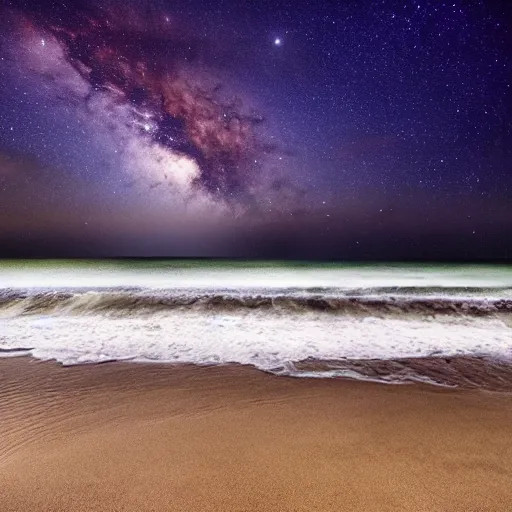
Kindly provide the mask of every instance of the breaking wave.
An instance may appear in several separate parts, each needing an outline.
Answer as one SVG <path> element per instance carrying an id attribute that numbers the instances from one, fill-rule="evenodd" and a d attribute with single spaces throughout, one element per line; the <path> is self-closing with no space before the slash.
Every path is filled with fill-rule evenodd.
<path id="1" fill-rule="evenodd" d="M 35 290 L 5 289 L 0 291 L 0 315 L 5 316 L 52 314 L 57 315 L 105 314 L 112 315 L 147 315 L 182 309 L 208 312 L 264 310 L 275 312 L 323 312 L 359 316 L 397 316 L 404 315 L 423 316 L 442 315 L 471 316 L 512 315 L 512 298 L 498 297 L 491 298 L 472 296 L 473 289 L 451 289 L 449 296 L 446 289 L 391 288 L 351 290 L 344 294 L 342 290 L 326 289 L 299 289 L 248 291 L 217 290 L 213 292 L 197 290 L 151 290 L 127 288 L 101 290 L 97 289 L 53 290 Z"/>
<path id="2" fill-rule="evenodd" d="M 27 355 L 44 360 L 56 360 L 66 365 L 123 361 L 208 365 L 236 363 L 250 365 L 279 376 L 330 378 L 340 377 L 396 384 L 411 382 L 512 391 L 512 289 L 508 286 L 487 287 L 429 286 L 332 287 L 326 286 L 294 287 L 233 287 L 165 288 L 126 286 L 102 287 L 0 288 L 0 358 Z"/>

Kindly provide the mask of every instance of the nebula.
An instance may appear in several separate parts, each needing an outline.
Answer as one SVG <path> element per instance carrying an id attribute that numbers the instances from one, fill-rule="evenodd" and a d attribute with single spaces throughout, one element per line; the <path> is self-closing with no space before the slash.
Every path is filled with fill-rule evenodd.
<path id="1" fill-rule="evenodd" d="M 169 23 L 164 11 L 156 7 L 144 9 L 131 4 L 121 7 L 74 2 L 73 16 L 69 16 L 68 7 L 60 3 L 50 4 L 44 9 L 20 10 L 16 18 L 33 63 L 59 86 L 72 83 L 73 93 L 79 95 L 100 124 L 110 126 L 110 138 L 115 140 L 126 156 L 125 168 L 151 169 L 149 186 L 153 188 L 166 182 L 186 195 L 202 190 L 220 204 L 233 205 L 240 204 L 253 208 L 259 202 L 254 196 L 266 188 L 269 194 L 276 194 L 275 179 L 266 179 L 265 160 L 277 151 L 275 143 L 270 143 L 261 127 L 265 120 L 235 93 L 228 90 L 219 78 L 219 73 L 206 62 L 215 51 L 212 43 L 199 40 L 176 23 Z M 33 45 L 40 46 L 34 54 Z M 276 178 L 281 184 L 284 178 Z"/>

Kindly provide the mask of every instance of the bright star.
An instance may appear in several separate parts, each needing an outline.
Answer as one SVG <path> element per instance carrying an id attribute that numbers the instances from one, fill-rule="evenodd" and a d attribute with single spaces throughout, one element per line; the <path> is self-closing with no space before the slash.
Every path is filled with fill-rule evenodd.
<path id="1" fill-rule="evenodd" d="M 145 131 L 150 131 L 151 129 L 151 125 L 147 124 L 145 124 L 144 127 Z"/>
<path id="2" fill-rule="evenodd" d="M 280 46 L 282 42 L 280 38 L 276 38 L 274 41 L 274 45 L 279 46 Z"/>
<path id="3" fill-rule="evenodd" d="M 41 41 L 41 44 L 44 48 L 45 44 L 45 40 L 43 38 Z"/>

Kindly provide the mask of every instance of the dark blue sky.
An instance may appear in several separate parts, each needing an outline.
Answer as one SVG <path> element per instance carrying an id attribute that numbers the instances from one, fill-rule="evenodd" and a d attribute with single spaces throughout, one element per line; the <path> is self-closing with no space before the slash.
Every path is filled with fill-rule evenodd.
<path id="1" fill-rule="evenodd" d="M 3 255 L 220 256 L 373 259 L 445 259 L 512 258 L 512 190 L 510 106 L 510 8 L 505 1 L 257 2 L 124 2 L 113 0 L 100 2 L 7 1 L 2 8 L 3 25 L 0 38 L 0 232 Z"/>

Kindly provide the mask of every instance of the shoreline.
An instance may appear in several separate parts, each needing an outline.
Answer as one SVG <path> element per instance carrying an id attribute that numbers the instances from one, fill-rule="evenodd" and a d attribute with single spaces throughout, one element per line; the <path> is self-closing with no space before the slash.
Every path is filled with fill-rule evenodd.
<path id="1" fill-rule="evenodd" d="M 157 511 L 171 510 L 240 511 L 244 510 L 323 511 L 506 511 L 512 499 L 512 426 L 512 393 L 441 388 L 426 385 L 388 386 L 343 379 L 302 379 L 274 376 L 246 366 L 228 365 L 211 367 L 120 362 L 63 367 L 56 363 L 20 357 L 0 359 L 0 485 L 3 511 L 40 510 L 65 511 Z"/>
<path id="2" fill-rule="evenodd" d="M 65 369 L 78 366 L 93 366 L 109 364 L 122 364 L 160 367 L 180 371 L 181 368 L 214 368 L 237 367 L 250 369 L 280 378 L 336 380 L 392 385 L 421 385 L 446 389 L 467 390 L 483 390 L 497 392 L 512 393 L 512 360 L 488 355 L 440 355 L 382 359 L 321 359 L 309 358 L 295 362 L 291 362 L 271 370 L 260 368 L 253 364 L 242 364 L 237 362 L 225 363 L 211 363 L 197 364 L 185 362 L 162 360 L 146 360 L 135 357 L 119 359 L 114 358 L 70 364 L 63 364 L 55 360 L 40 360 L 31 354 L 32 348 L 24 348 L 0 349 L 0 359 L 28 358 L 42 363 L 54 364 Z"/>

